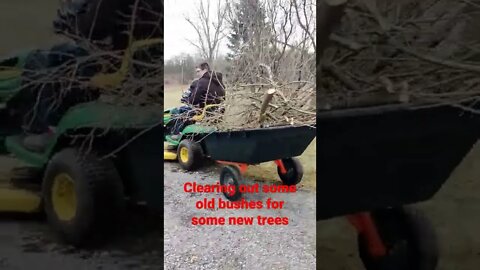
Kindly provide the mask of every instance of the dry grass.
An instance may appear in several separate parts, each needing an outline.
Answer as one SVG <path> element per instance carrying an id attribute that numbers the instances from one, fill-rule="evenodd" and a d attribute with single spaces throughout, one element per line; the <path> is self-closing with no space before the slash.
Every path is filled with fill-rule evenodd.
<path id="1" fill-rule="evenodd" d="M 307 188 L 315 190 L 316 186 L 316 139 L 311 144 L 306 150 L 303 155 L 299 157 L 300 161 L 302 162 L 304 169 L 304 177 L 301 184 Z M 276 167 L 272 162 L 249 167 L 247 174 L 252 177 L 259 180 L 269 180 L 278 179 Z M 180 105 L 180 98 L 182 91 L 189 87 L 186 85 L 165 85 L 165 89 L 164 102 L 165 108 L 174 107 Z"/>

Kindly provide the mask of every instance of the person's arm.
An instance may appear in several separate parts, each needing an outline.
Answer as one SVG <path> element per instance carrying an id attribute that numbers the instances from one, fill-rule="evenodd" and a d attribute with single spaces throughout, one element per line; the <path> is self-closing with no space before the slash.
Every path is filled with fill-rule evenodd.
<path id="1" fill-rule="evenodd" d="M 195 88 L 191 93 L 188 99 L 188 102 L 192 105 L 200 105 L 202 101 L 204 98 L 205 93 L 208 86 L 206 85 L 205 84 L 205 80 L 198 80 L 197 84 Z"/>
<path id="2" fill-rule="evenodd" d="M 182 95 L 181 102 L 184 103 L 188 104 L 189 103 L 189 99 L 192 94 L 192 92 L 196 87 L 198 80 L 194 80 L 188 89 L 184 91 Z"/>

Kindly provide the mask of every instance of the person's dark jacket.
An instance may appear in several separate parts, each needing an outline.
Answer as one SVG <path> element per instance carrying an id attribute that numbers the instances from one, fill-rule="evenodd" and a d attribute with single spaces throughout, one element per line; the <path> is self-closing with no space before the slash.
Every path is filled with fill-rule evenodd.
<path id="1" fill-rule="evenodd" d="M 187 90 L 183 92 L 181 99 L 181 103 L 185 103 L 185 104 L 189 103 L 189 98 L 191 95 L 192 91 L 194 91 L 197 86 L 198 81 L 197 79 L 193 81 L 190 86 Z"/>
<path id="2" fill-rule="evenodd" d="M 222 102 L 225 95 L 225 87 L 222 79 L 223 77 L 221 73 L 215 72 L 206 72 L 197 82 L 196 87 L 192 90 L 190 95 L 188 99 L 188 103 L 194 106 L 202 108 L 206 105 L 214 104 L 218 104 Z"/>

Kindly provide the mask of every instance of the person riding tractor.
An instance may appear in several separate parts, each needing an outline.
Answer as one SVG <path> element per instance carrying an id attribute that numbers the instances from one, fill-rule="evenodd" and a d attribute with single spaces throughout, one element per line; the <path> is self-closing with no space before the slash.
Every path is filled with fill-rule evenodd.
<path id="1" fill-rule="evenodd" d="M 106 56 L 96 59 L 90 55 L 88 48 L 93 46 L 105 51 L 128 51 L 129 46 L 135 41 L 142 40 L 150 40 L 161 35 L 161 16 L 157 16 L 163 11 L 163 4 L 155 0 L 142 0 L 138 2 L 134 0 L 78 0 L 76 1 L 62 1 L 57 12 L 57 17 L 53 23 L 54 32 L 70 39 L 70 41 L 45 50 L 37 50 L 29 55 L 25 65 L 22 80 L 29 87 L 24 87 L 19 95 L 9 102 L 8 107 L 15 109 L 16 118 L 24 123 L 24 130 L 27 135 L 24 139 L 23 146 L 32 151 L 41 152 L 46 143 L 50 140 L 55 127 L 62 116 L 73 106 L 78 104 L 98 100 L 100 93 L 99 84 L 85 86 L 91 77 L 102 72 L 113 72 L 117 69 L 111 67 L 107 68 L 100 63 L 114 63 L 120 65 L 120 60 Z M 157 57 L 163 55 L 163 51 L 156 46 L 150 46 L 150 48 L 135 53 L 134 59 L 143 63 L 153 63 Z M 128 23 L 118 13 L 129 14 L 133 12 L 131 8 L 134 4 L 139 5 L 135 15 L 137 20 L 130 32 L 125 28 Z M 133 75 L 139 77 L 150 72 L 145 66 L 132 63 Z M 73 83 L 62 83 L 58 78 L 67 78 L 72 75 L 78 79 Z M 72 71 L 58 68 L 64 66 L 76 67 L 74 74 L 59 74 L 63 71 L 67 73 Z M 48 82 L 43 78 L 52 77 L 53 70 L 57 81 Z M 126 76 L 119 76 L 120 80 Z"/>
<path id="2" fill-rule="evenodd" d="M 163 61 L 163 1 L 153 0 L 77 0 L 62 2 L 54 25 L 56 33 L 69 37 L 69 41 L 46 49 L 30 50 L 0 59 L 0 155 L 11 157 L 21 162 L 9 170 L 0 186 L 0 212 L 44 213 L 49 223 L 61 239 L 75 246 L 99 244 L 108 238 L 122 220 L 127 204 L 141 204 L 153 209 L 163 209 L 163 182 L 157 166 L 162 154 L 160 146 L 155 147 L 163 133 L 161 125 L 163 94 L 163 86 L 161 77 Z M 128 27 L 124 22 L 129 13 L 135 20 L 129 20 L 135 27 Z M 128 99 L 117 102 L 116 97 Z"/>
<path id="3" fill-rule="evenodd" d="M 196 67 L 196 72 L 198 79 L 193 81 L 188 90 L 185 91 L 182 96 L 181 101 L 185 105 L 175 108 L 171 111 L 172 118 L 175 119 L 166 127 L 170 129 L 171 139 L 177 140 L 182 129 L 190 123 L 193 116 L 197 114 L 198 109 L 202 109 L 209 105 L 220 104 L 222 103 L 225 96 L 225 86 L 223 82 L 223 77 L 222 73 L 212 71 L 208 63 L 204 62 Z"/>

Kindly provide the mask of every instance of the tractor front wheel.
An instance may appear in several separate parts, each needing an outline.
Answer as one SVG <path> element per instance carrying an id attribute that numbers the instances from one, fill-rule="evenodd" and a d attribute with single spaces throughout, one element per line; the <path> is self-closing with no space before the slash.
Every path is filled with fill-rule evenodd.
<path id="1" fill-rule="evenodd" d="M 122 182 L 118 173 L 111 160 L 101 160 L 93 153 L 81 153 L 77 148 L 67 148 L 54 155 L 48 165 L 43 179 L 42 192 L 45 211 L 49 222 L 65 241 L 76 246 L 86 245 L 96 243 L 113 231 L 124 209 L 124 195 Z"/>

